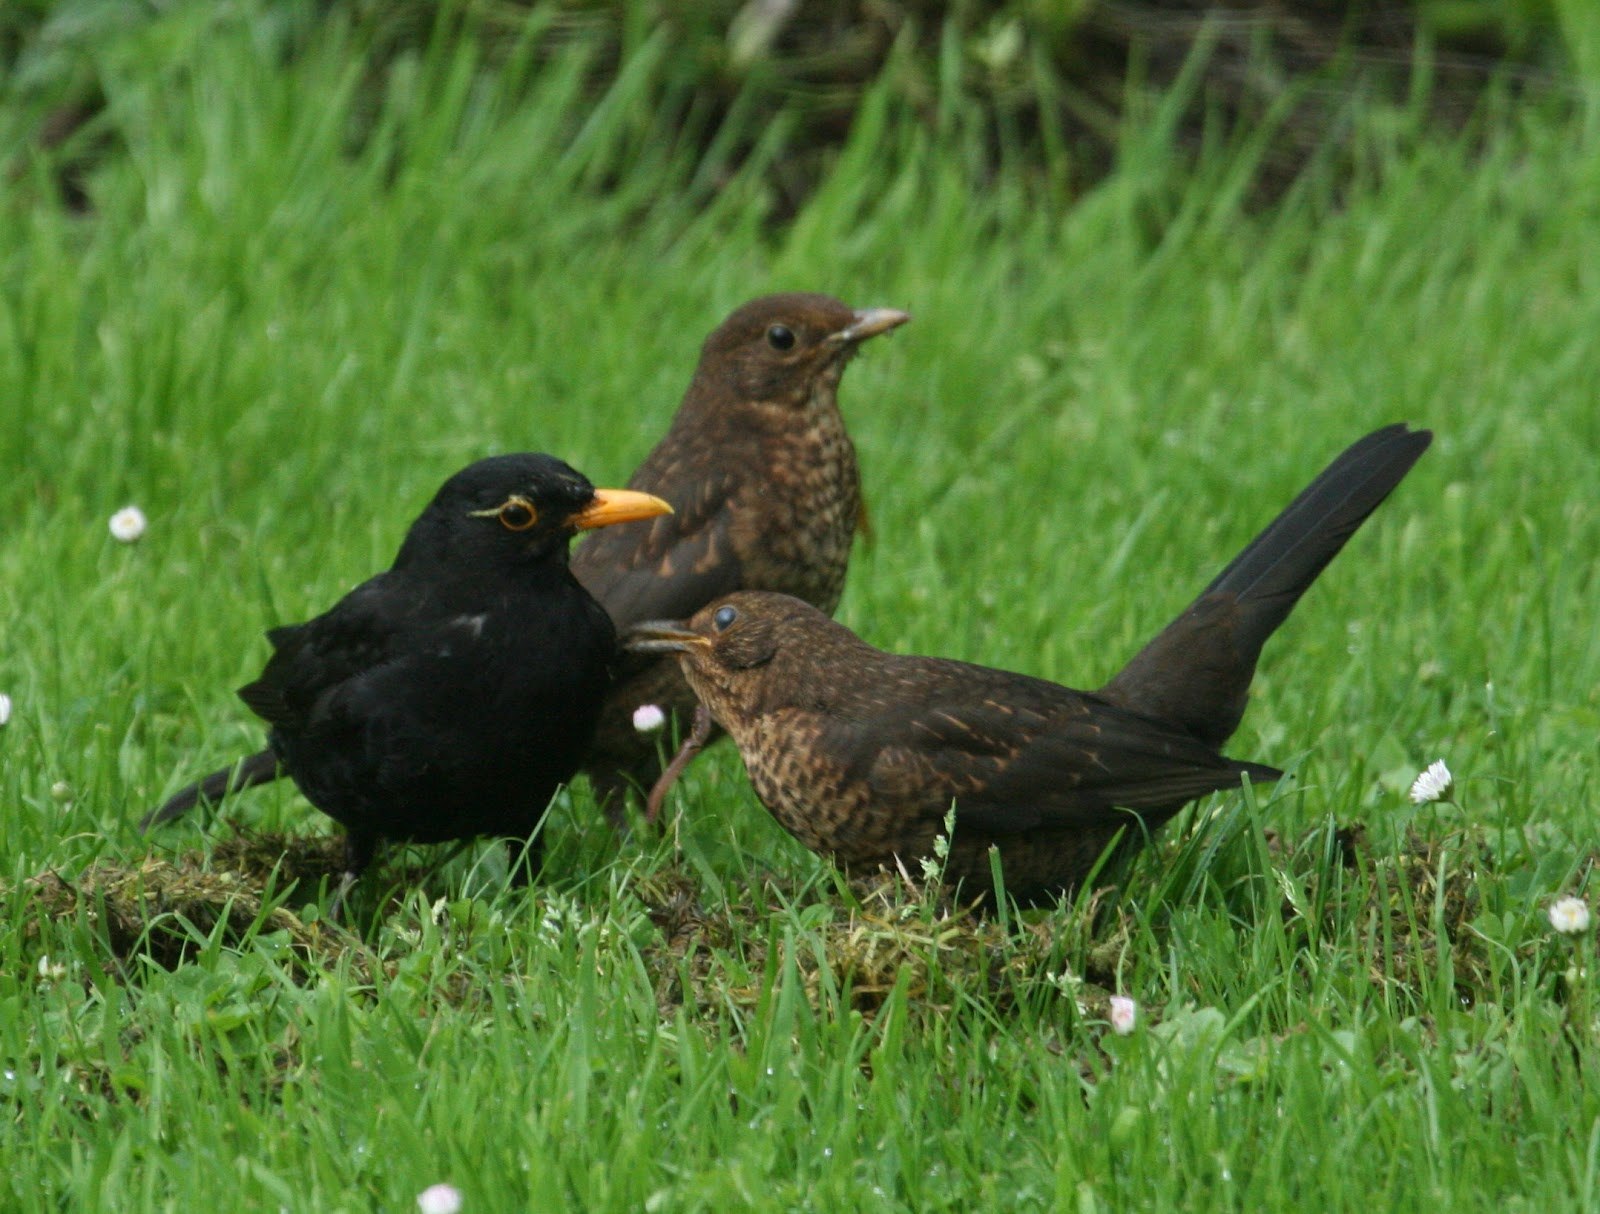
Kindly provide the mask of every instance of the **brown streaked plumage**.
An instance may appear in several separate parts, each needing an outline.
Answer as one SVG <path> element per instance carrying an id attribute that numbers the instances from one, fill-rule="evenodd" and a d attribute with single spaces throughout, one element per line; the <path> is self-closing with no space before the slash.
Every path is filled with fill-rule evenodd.
<path id="1" fill-rule="evenodd" d="M 670 428 L 627 484 L 671 502 L 674 512 L 647 526 L 598 534 L 576 550 L 572 571 L 608 611 L 620 632 L 646 619 L 688 616 L 713 599 L 742 588 L 789 593 L 831 614 L 842 594 L 852 541 L 863 510 L 856 456 L 835 398 L 844 369 L 863 341 L 906 322 L 907 314 L 890 309 L 855 310 L 826 295 L 793 293 L 759 298 L 738 308 L 707 338 L 695 373 Z M 686 721 L 696 701 L 670 658 L 637 657 L 606 701 L 594 746 L 585 765 L 599 799 L 615 814 L 628 784 L 648 787 L 659 769 L 655 738 L 641 735 L 632 726 L 633 709 L 651 702 Z"/>
<path id="2" fill-rule="evenodd" d="M 628 645 L 638 652 L 677 652 L 690 684 L 713 718 L 734 737 L 762 803 L 803 843 L 849 867 L 871 867 L 928 856 L 953 803 L 956 817 L 945 877 L 972 892 L 992 893 L 988 848 L 999 847 L 1007 890 L 1025 903 L 1046 899 L 1079 885 L 1120 831 L 1124 847 L 1135 846 L 1191 800 L 1250 779 L 1269 782 L 1282 773 L 1271 767 L 1226 758 L 1219 749 L 1238 725 L 1260 649 L 1329 561 L 1421 456 L 1432 435 L 1397 425 L 1378 430 L 1347 449 L 1204 590 L 1194 603 L 1098 692 L 1076 691 L 1044 680 L 950 660 L 883 653 L 804 603 L 775 594 L 738 593 L 709 604 L 684 624 L 657 622 L 636 627 Z"/>

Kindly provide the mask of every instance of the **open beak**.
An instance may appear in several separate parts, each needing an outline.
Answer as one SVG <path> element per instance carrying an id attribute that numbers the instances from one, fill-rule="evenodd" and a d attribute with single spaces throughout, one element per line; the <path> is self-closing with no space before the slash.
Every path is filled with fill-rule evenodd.
<path id="1" fill-rule="evenodd" d="M 597 489 L 591 504 L 573 517 L 572 524 L 575 530 L 581 531 L 673 513 L 672 507 L 665 501 L 652 495 L 636 491 L 613 489 Z"/>
<path id="2" fill-rule="evenodd" d="M 624 638 L 623 645 L 627 651 L 637 653 L 666 653 L 683 652 L 693 649 L 711 649 L 711 642 L 707 638 L 687 629 L 678 621 L 657 620 L 643 622 L 630 629 Z"/>
<path id="3" fill-rule="evenodd" d="M 859 310 L 855 312 L 853 322 L 845 328 L 831 335 L 828 340 L 833 343 L 853 345 L 872 337 L 890 331 L 911 319 L 909 314 L 900 310 L 885 308 Z"/>

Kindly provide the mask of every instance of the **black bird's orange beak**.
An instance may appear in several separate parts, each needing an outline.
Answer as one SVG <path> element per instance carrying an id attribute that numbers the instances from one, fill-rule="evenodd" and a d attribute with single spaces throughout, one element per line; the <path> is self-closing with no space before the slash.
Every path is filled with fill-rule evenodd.
<path id="1" fill-rule="evenodd" d="M 696 649 L 711 650 L 710 639 L 686 628 L 680 622 L 667 620 L 644 621 L 629 630 L 624 639 L 624 648 L 630 652 L 639 653 L 680 653 Z"/>
<path id="2" fill-rule="evenodd" d="M 908 313 L 895 309 L 883 308 L 857 310 L 850 325 L 829 336 L 827 340 L 831 343 L 854 345 L 874 336 L 890 331 L 911 319 Z"/>
<path id="3" fill-rule="evenodd" d="M 630 490 L 597 489 L 591 504 L 572 518 L 572 524 L 575 530 L 581 531 L 673 513 L 673 509 L 666 501 L 649 494 Z"/>

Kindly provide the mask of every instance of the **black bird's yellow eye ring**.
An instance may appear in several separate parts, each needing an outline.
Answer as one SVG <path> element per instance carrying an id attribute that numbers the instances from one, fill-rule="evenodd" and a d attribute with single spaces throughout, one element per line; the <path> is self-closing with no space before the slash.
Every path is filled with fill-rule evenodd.
<path id="1" fill-rule="evenodd" d="M 539 517 L 537 509 L 525 497 L 513 496 L 500 506 L 497 516 L 502 525 L 512 532 L 521 532 L 530 529 L 537 524 Z"/>
<path id="2" fill-rule="evenodd" d="M 793 331 L 785 325 L 775 324 L 767 329 L 766 336 L 769 345 L 774 349 L 780 351 L 788 351 L 796 345 L 796 337 Z"/>
<path id="3" fill-rule="evenodd" d="M 738 612 L 736 608 L 730 605 L 725 605 L 717 610 L 712 617 L 712 623 L 715 630 L 719 632 L 724 631 L 738 619 Z"/>
<path id="4" fill-rule="evenodd" d="M 496 517 L 505 528 L 514 532 L 522 532 L 530 529 L 536 525 L 539 519 L 538 511 L 532 503 L 520 495 L 513 495 L 499 506 L 491 509 L 472 512 L 473 517 Z"/>

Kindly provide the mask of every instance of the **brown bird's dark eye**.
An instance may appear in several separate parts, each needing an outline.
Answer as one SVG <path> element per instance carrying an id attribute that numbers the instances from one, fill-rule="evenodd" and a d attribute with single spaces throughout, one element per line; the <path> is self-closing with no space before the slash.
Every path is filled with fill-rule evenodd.
<path id="1" fill-rule="evenodd" d="M 534 507 L 523 498 L 512 498 L 500 507 L 497 517 L 503 526 L 514 532 L 524 531 L 533 527 L 538 521 L 538 514 Z"/>
<path id="2" fill-rule="evenodd" d="M 793 348 L 796 342 L 795 333 L 784 325 L 773 325 L 767 331 L 766 337 L 770 346 L 779 351 L 787 351 Z"/>
<path id="3" fill-rule="evenodd" d="M 733 606 L 723 606 L 714 613 L 712 621 L 714 628 L 718 631 L 722 631 L 729 627 L 738 617 L 738 611 Z"/>

